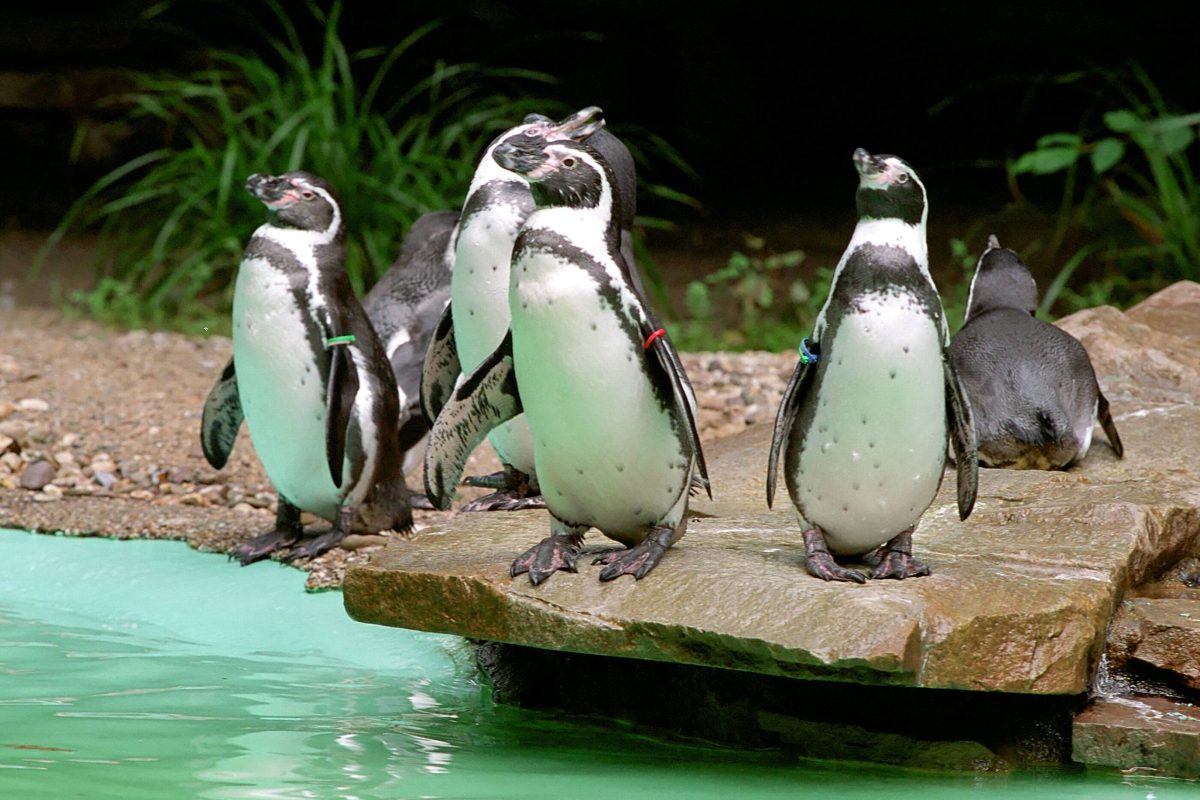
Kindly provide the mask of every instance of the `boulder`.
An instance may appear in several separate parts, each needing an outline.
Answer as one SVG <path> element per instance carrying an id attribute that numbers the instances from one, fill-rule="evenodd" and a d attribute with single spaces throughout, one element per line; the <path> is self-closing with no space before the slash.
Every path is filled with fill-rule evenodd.
<path id="1" fill-rule="evenodd" d="M 1076 718 L 1073 731 L 1073 760 L 1082 764 L 1107 766 L 1181 777 L 1200 778 L 1200 710 L 1193 705 L 1159 697 L 1123 697 L 1099 700 Z"/>

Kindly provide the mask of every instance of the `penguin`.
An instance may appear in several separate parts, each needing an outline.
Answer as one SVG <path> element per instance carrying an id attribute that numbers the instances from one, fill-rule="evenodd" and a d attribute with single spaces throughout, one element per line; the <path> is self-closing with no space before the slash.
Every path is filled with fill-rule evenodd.
<path id="1" fill-rule="evenodd" d="M 616 177 L 616 188 L 623 202 L 620 212 L 621 251 L 624 262 L 633 266 L 632 229 L 636 206 L 636 173 L 632 155 L 620 140 L 603 129 L 604 121 L 600 108 L 591 105 L 556 123 L 542 115 L 529 115 L 522 124 L 498 136 L 484 152 L 469 189 L 455 234 L 455 255 L 450 304 L 436 330 L 426 358 L 420 399 L 427 419 L 434 420 L 461 376 L 469 374 L 494 350 L 509 326 L 508 274 L 515 237 L 535 205 L 527 183 L 498 164 L 492 153 L 505 143 L 533 147 L 542 141 L 586 140 L 608 160 Z M 469 485 L 492 488 L 495 492 L 465 505 L 463 511 L 514 510 L 545 506 L 538 489 L 531 438 L 526 422 L 519 417 L 493 430 L 489 437 L 504 467 L 500 473 L 464 481 Z M 645 298 L 636 269 L 630 274 L 639 297 Z"/>
<path id="2" fill-rule="evenodd" d="M 454 259 L 453 238 L 458 218 L 458 212 L 448 210 L 428 213 L 419 218 L 408 231 L 396 261 L 363 298 L 362 305 L 382 343 L 393 370 L 399 398 L 399 434 L 404 472 L 409 472 L 420 463 L 429 422 L 421 411 L 419 396 L 424 360 L 437 325 L 450 299 L 450 282 Z M 420 495 L 413 495 L 412 503 L 422 505 Z"/>
<path id="3" fill-rule="evenodd" d="M 1002 247 L 993 234 L 978 261 L 970 288 L 965 325 L 953 338 L 948 352 L 973 409 L 980 464 L 985 466 L 1024 469 L 1063 469 L 1083 459 L 1089 449 L 1095 424 L 1100 424 L 1118 458 L 1123 457 L 1123 447 L 1106 399 L 1099 386 L 1091 361 L 1083 345 L 1066 331 L 1036 318 L 1037 288 L 1033 276 L 1014 251 Z"/>
<path id="4" fill-rule="evenodd" d="M 226 463 L 244 418 L 255 448 L 279 497 L 275 528 L 237 547 L 231 554 L 245 565 L 292 546 L 287 561 L 315 556 L 336 546 L 356 523 L 366 530 L 410 531 L 412 519 L 408 488 L 404 482 L 397 429 L 398 395 L 390 363 L 344 272 L 345 232 L 341 209 L 333 189 L 322 179 L 301 170 L 277 176 L 254 174 L 246 181 L 246 189 L 269 208 L 269 219 L 253 233 L 238 271 L 233 298 L 233 356 L 205 401 L 200 438 L 207 461 L 218 470 Z M 302 540 L 301 510 L 332 521 L 332 531 Z"/>
<path id="5" fill-rule="evenodd" d="M 516 239 L 509 281 L 510 325 L 498 346 L 455 391 L 433 426 L 425 458 L 426 492 L 435 506 L 445 507 L 468 454 L 492 428 L 523 412 L 531 430 L 536 471 L 551 518 L 550 535 L 514 560 L 510 572 L 515 577 L 525 573 L 536 586 L 558 570 L 575 571 L 585 532 L 593 527 L 624 546 L 600 555 L 602 582 L 627 574 L 642 579 L 684 533 L 693 475 L 712 496 L 691 401 L 691 386 L 675 351 L 632 287 L 631 269 L 621 252 L 621 199 L 614 191 L 616 176 L 597 149 L 587 143 L 554 141 L 535 146 L 510 141 L 492 150 L 498 164 L 530 181 L 537 204 Z"/>
<path id="6" fill-rule="evenodd" d="M 871 154 L 860 148 L 852 156 L 859 178 L 856 199 L 858 221 L 848 247 L 836 267 L 829 293 L 814 325 L 813 339 L 801 342 L 801 358 L 787 386 L 777 414 L 768 462 L 767 503 L 773 506 L 779 456 L 783 453 L 785 480 L 803 530 L 807 571 L 824 580 L 865 582 L 867 575 L 836 563 L 834 555 L 859 556 L 883 548 L 870 578 L 903 578 L 930 574 L 930 569 L 911 555 L 911 534 L 941 485 L 949 438 L 957 458 L 957 497 L 960 520 L 969 517 L 977 491 L 977 465 L 970 407 L 947 354 L 949 336 L 943 308 L 928 268 L 926 234 L 927 206 L 925 187 L 912 167 L 896 156 Z"/>

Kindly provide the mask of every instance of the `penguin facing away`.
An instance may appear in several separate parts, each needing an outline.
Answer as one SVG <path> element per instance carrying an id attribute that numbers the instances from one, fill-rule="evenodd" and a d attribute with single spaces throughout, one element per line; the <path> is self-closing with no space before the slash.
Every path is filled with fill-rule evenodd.
<path id="1" fill-rule="evenodd" d="M 618 193 L 622 201 L 620 219 L 622 256 L 632 266 L 632 228 L 635 206 L 635 164 L 626 146 L 602 128 L 604 122 L 598 107 L 586 107 L 556 123 L 541 115 L 530 115 L 522 124 L 497 137 L 485 151 L 474 176 L 454 235 L 455 263 L 451 286 L 451 302 L 436 330 L 426 360 L 422 379 L 421 402 L 427 419 L 434 420 L 462 375 L 469 375 L 497 346 L 509 327 L 508 274 L 516 235 L 535 206 L 527 183 L 493 159 L 494 151 L 505 144 L 534 148 L 547 141 L 588 141 L 615 168 Z M 468 484 L 495 489 L 494 493 L 467 504 L 465 511 L 508 510 L 544 506 L 538 488 L 531 437 L 525 419 L 519 417 L 493 430 L 488 437 L 504 465 L 502 473 L 464 481 Z M 640 296 L 640 282 L 635 269 L 631 277 Z"/>
<path id="2" fill-rule="evenodd" d="M 652 322 L 631 283 L 630 270 L 621 253 L 620 200 L 613 191 L 614 176 L 601 154 L 586 143 L 550 142 L 538 148 L 509 144 L 494 150 L 497 162 L 529 180 L 539 207 L 528 218 L 516 242 L 510 278 L 511 327 L 496 349 L 455 392 L 432 428 L 426 456 L 426 489 L 432 503 L 444 507 L 469 453 L 492 427 L 524 411 L 532 434 L 537 472 L 551 518 L 551 535 L 513 561 L 512 576 L 526 573 L 536 585 L 558 570 L 575 571 L 584 533 L 592 526 L 626 547 L 602 555 L 601 581 L 627 574 L 642 578 L 683 534 L 693 472 L 707 490 L 707 475 L 690 400 L 691 389 L 674 349 Z"/>
<path id="3" fill-rule="evenodd" d="M 1089 449 L 1095 424 L 1100 424 L 1119 459 L 1124 449 L 1084 345 L 1064 330 L 1036 318 L 1037 290 L 1035 279 L 1014 251 L 1003 248 L 993 235 L 978 262 L 969 295 L 966 322 L 950 343 L 949 354 L 973 409 L 980 463 L 990 467 L 1060 469 L 1083 459 Z"/>
<path id="4" fill-rule="evenodd" d="M 255 231 L 247 247 L 236 278 L 233 306 L 233 356 L 206 400 L 201 429 L 202 445 L 208 462 L 218 470 L 226 463 L 244 418 L 258 456 L 279 496 L 275 529 L 236 548 L 232 555 L 246 565 L 291 545 L 288 560 L 315 556 L 337 545 L 355 524 L 367 530 L 410 530 L 412 521 L 408 487 L 404 483 L 397 429 L 398 397 L 392 370 L 383 348 L 344 273 L 345 235 L 340 206 L 331 186 L 316 176 L 299 170 L 278 176 L 251 175 L 245 187 L 269 208 L 269 220 Z M 302 541 L 301 510 L 334 522 L 330 532 Z"/>
<path id="5" fill-rule="evenodd" d="M 834 274 L 829 295 L 815 322 L 813 340 L 801 343 L 801 358 L 784 393 L 777 416 L 768 465 L 767 502 L 773 504 L 779 456 L 784 455 L 784 478 L 803 527 L 808 572 L 826 580 L 865 582 L 864 574 L 836 563 L 834 555 L 858 556 L 883 548 L 869 577 L 903 579 L 931 572 L 911 554 L 911 534 L 942 483 L 948 437 L 956 455 L 959 518 L 969 517 L 977 491 L 977 467 L 970 407 L 946 353 L 949 338 L 942 306 L 928 268 L 925 230 L 927 213 L 925 188 L 914 170 L 897 156 L 872 155 L 859 148 L 853 155 L 860 182 L 855 196 L 859 221 Z"/>
<path id="6" fill-rule="evenodd" d="M 396 261 L 363 298 L 362 305 L 383 344 L 392 367 L 399 395 L 399 434 L 405 473 L 415 468 L 422 458 L 424 441 L 429 429 L 429 422 L 421 411 L 419 396 L 424 361 L 438 323 L 450 298 L 450 283 L 454 258 L 453 237 L 459 214 L 449 210 L 427 213 L 418 219 L 408 231 Z"/>

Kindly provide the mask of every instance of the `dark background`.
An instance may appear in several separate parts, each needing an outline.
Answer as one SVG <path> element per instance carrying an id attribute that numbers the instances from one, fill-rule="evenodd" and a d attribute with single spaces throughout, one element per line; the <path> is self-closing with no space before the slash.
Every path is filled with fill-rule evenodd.
<path id="1" fill-rule="evenodd" d="M 850 214 L 854 179 L 849 155 L 857 147 L 901 155 L 917 168 L 930 191 L 932 212 L 953 208 L 958 216 L 993 211 L 1012 201 L 1003 161 L 1031 147 L 1039 134 L 1095 124 L 1104 110 L 1082 86 L 1054 84 L 1053 76 L 1072 71 L 1118 67 L 1134 58 L 1146 68 L 1166 97 L 1189 111 L 1198 104 L 1195 22 L 1173 4 L 1104 2 L 848 3 L 718 3 L 609 0 L 576 2 L 469 0 L 380 4 L 348 1 L 340 30 L 350 49 L 393 44 L 422 22 L 441 17 L 446 23 L 419 47 L 398 83 L 426 76 L 436 59 L 533 68 L 558 76 L 558 85 L 539 89 L 572 107 L 600 104 L 614 131 L 639 127 L 663 136 L 690 162 L 700 179 L 695 182 L 669 168 L 654 176 L 700 198 L 702 212 L 670 205 L 645 209 L 695 225 L 721 227 L 784 223 L 795 215 Z M 8 5 L 0 36 L 0 151 L 4 158 L 0 226 L 52 227 L 72 198 L 100 174 L 136 151 L 136 141 L 92 141 L 74 164 L 69 157 L 74 130 L 81 119 L 106 113 L 94 107 L 108 89 L 107 68 L 193 66 L 206 46 L 255 46 L 277 24 L 265 4 L 175 1 L 147 20 L 145 0 L 84 4 L 49 1 Z M 1032 178 L 1020 188 L 1052 206 L 1060 183 Z M 306 37 L 320 34 L 303 2 L 284 3 Z"/>

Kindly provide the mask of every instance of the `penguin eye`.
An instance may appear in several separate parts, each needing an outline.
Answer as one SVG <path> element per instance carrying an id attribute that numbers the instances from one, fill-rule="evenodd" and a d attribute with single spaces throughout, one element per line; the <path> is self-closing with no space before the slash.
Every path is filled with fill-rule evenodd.
<path id="1" fill-rule="evenodd" d="M 306 200 L 311 200 L 316 197 L 315 193 L 311 191 L 301 191 L 301 197 Z"/>
<path id="2" fill-rule="evenodd" d="M 910 177 L 908 173 L 900 173 L 897 177 L 897 183 L 903 184 L 908 182 L 909 178 Z"/>
<path id="3" fill-rule="evenodd" d="M 571 157 L 566 157 L 568 158 L 563 159 L 562 163 L 564 167 L 570 168 L 574 166 L 576 162 L 575 159 Z"/>

